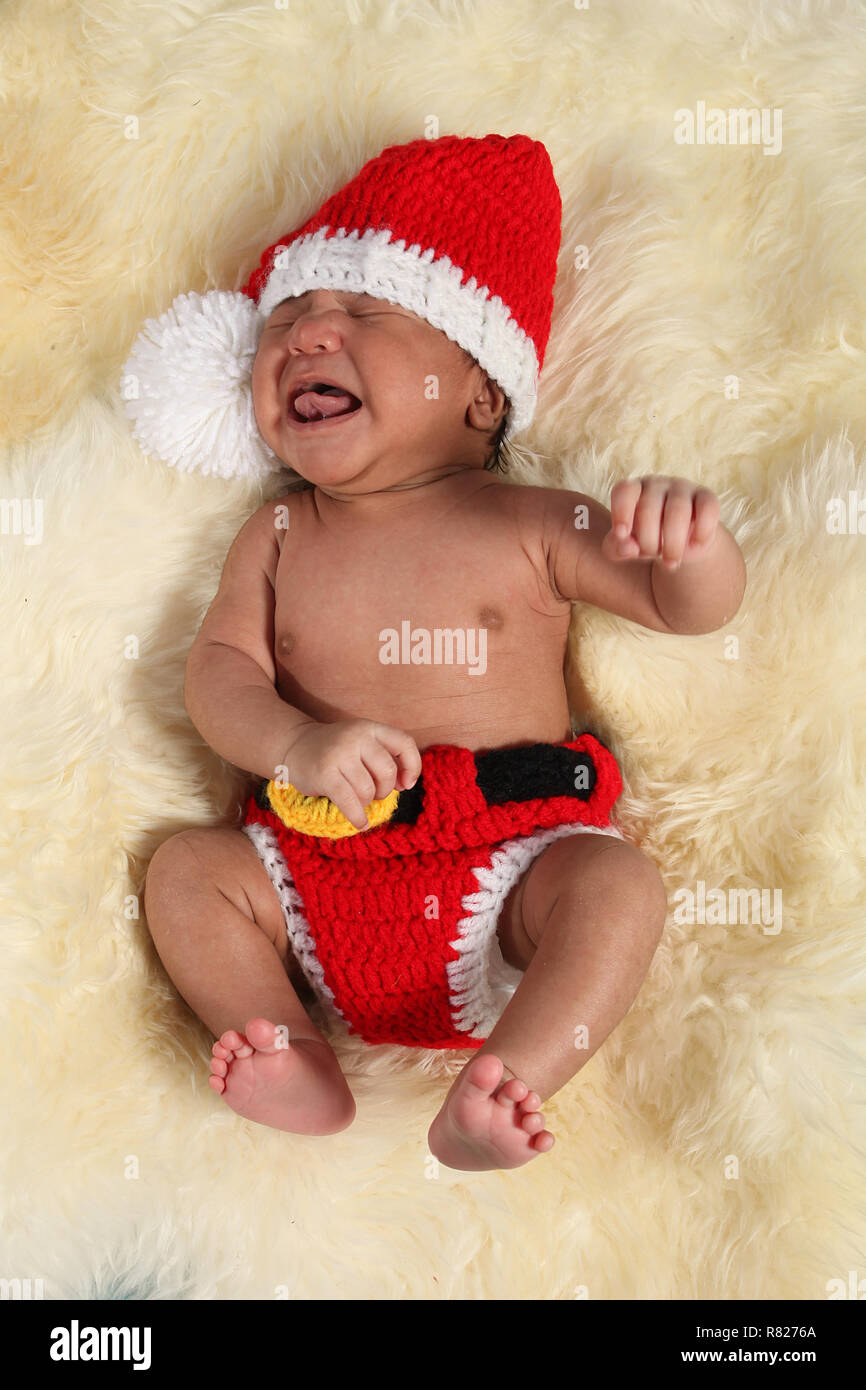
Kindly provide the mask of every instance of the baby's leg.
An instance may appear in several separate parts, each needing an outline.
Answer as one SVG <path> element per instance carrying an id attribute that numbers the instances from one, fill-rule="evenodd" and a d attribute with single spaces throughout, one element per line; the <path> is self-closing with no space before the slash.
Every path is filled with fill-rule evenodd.
<path id="1" fill-rule="evenodd" d="M 346 1128 L 354 1119 L 355 1103 L 331 1046 L 310 1020 L 286 974 L 291 958 L 281 904 L 251 841 L 242 831 L 224 828 L 201 828 L 178 833 L 158 848 L 146 873 L 145 904 L 148 926 L 163 965 L 184 999 L 215 1035 L 210 1083 L 237 1112 L 271 1127 L 307 1134 L 332 1134 Z"/>
<path id="2" fill-rule="evenodd" d="M 645 977 L 664 926 L 668 902 L 661 877 L 654 863 L 632 844 L 612 837 L 586 834 L 554 841 L 530 866 L 504 910 L 514 914 L 507 936 L 513 948 L 510 963 L 526 970 L 511 1001 L 481 1049 L 458 1076 L 429 1132 L 430 1151 L 451 1167 L 475 1169 L 518 1166 L 554 1146 L 537 1109 L 588 1061 L 629 1009 Z"/>

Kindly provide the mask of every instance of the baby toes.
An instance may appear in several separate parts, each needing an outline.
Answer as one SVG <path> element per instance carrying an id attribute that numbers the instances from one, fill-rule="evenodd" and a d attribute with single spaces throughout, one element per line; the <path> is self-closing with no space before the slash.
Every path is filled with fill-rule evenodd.
<path id="1" fill-rule="evenodd" d="M 250 1044 L 245 1037 L 236 1030 L 228 1030 L 220 1036 L 218 1041 L 222 1046 L 237 1057 L 248 1057 L 252 1055 L 255 1049 Z"/>
<path id="2" fill-rule="evenodd" d="M 549 1152 L 553 1147 L 555 1143 L 554 1136 L 545 1130 L 532 1141 L 532 1147 L 539 1153 Z"/>
<path id="3" fill-rule="evenodd" d="M 545 1125 L 544 1117 L 537 1112 L 533 1112 L 526 1115 L 522 1118 L 521 1123 L 522 1127 L 527 1134 L 537 1134 L 544 1129 Z"/>
<path id="4" fill-rule="evenodd" d="M 220 1076 L 212 1075 L 208 1077 L 209 1084 L 218 1094 L 222 1094 L 226 1086 L 225 1081 Z"/>
<path id="5" fill-rule="evenodd" d="M 495 1098 L 502 1104 L 516 1105 L 525 1099 L 528 1089 L 523 1082 L 516 1078 L 512 1078 L 497 1090 Z"/>
<path id="6" fill-rule="evenodd" d="M 227 1062 L 220 1057 L 212 1057 L 210 1064 L 210 1071 L 213 1076 L 224 1077 L 227 1075 L 228 1067 Z"/>

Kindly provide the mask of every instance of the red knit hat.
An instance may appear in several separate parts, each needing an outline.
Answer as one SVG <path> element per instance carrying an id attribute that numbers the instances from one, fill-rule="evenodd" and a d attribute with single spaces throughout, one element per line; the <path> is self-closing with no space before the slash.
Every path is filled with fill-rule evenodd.
<path id="1" fill-rule="evenodd" d="M 177 468 L 227 476 L 255 475 L 283 466 L 259 435 L 252 407 L 250 376 L 261 328 L 279 302 L 319 288 L 367 293 L 415 312 L 466 350 L 501 388 L 509 400 L 506 438 L 526 428 L 533 419 L 538 381 L 550 332 L 562 202 L 546 147 L 528 137 L 491 135 L 481 138 L 449 136 L 387 147 L 301 226 L 269 247 L 241 292 L 180 295 L 159 320 L 147 320 L 124 367 L 123 397 L 143 449 Z"/>

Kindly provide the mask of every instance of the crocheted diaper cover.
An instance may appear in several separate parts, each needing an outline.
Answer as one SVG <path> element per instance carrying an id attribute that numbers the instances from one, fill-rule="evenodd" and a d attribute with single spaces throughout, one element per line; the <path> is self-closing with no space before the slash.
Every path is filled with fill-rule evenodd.
<path id="1" fill-rule="evenodd" d="M 623 785 L 614 757 L 594 736 L 585 733 L 560 744 L 538 744 L 479 753 L 454 745 L 436 744 L 421 752 L 422 772 L 414 786 L 368 807 L 371 828 L 358 832 L 327 799 L 304 797 L 293 788 L 263 781 L 246 803 L 243 827 L 259 853 L 283 906 L 291 947 L 329 1021 L 373 1044 L 387 1043 L 430 1048 L 481 1048 L 523 976 L 503 960 L 495 928 L 505 897 L 534 858 L 555 839 L 584 831 L 623 837 L 608 817 Z"/>

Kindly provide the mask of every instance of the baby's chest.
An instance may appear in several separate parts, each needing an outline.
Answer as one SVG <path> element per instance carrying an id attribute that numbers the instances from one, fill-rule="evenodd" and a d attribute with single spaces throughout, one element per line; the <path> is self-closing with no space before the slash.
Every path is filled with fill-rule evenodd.
<path id="1" fill-rule="evenodd" d="M 453 550 L 437 555 L 436 545 L 425 547 L 383 547 L 378 554 L 335 550 L 320 555 L 317 563 L 302 572 L 283 555 L 277 575 L 275 615 L 275 660 L 299 682 L 316 681 L 323 672 L 342 668 L 348 676 L 369 675 L 397 667 L 470 665 L 490 658 L 495 652 L 520 641 L 530 618 L 533 582 L 528 561 L 520 552 L 503 560 L 488 548 L 457 563 Z"/>

